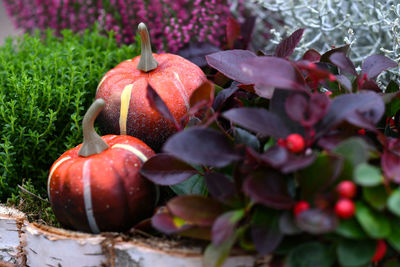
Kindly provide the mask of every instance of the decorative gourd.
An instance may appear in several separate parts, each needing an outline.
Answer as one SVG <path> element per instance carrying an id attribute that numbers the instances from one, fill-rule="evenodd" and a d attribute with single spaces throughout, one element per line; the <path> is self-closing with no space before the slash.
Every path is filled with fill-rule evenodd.
<path id="1" fill-rule="evenodd" d="M 158 149 L 168 137 L 176 131 L 173 123 L 165 119 L 155 110 L 151 108 L 146 97 L 147 84 L 151 85 L 166 104 L 174 118 L 179 121 L 189 108 L 189 98 L 193 91 L 208 79 L 199 67 L 187 60 L 177 55 L 167 53 L 159 54 L 152 54 L 149 34 L 145 25 L 140 23 L 138 29 L 142 41 L 141 46 L 141 55 L 121 63 L 105 74 L 98 86 L 96 98 L 104 98 L 107 104 L 99 117 L 99 122 L 104 132 L 115 134 L 127 134 L 137 137 L 154 149 Z"/>
<path id="2" fill-rule="evenodd" d="M 158 188 L 151 182 L 140 175 L 139 171 L 142 164 L 154 154 L 153 150 L 137 138 L 125 135 L 108 135 L 101 137 L 94 131 L 94 121 L 105 105 L 105 100 L 97 99 L 88 110 L 83 120 L 83 132 L 84 140 L 82 144 L 66 152 L 52 165 L 48 179 L 48 192 L 50 201 L 56 217 L 65 227 L 96 233 L 103 231 L 120 231 L 127 230 L 140 220 L 151 216 L 155 208 L 158 196 Z"/>

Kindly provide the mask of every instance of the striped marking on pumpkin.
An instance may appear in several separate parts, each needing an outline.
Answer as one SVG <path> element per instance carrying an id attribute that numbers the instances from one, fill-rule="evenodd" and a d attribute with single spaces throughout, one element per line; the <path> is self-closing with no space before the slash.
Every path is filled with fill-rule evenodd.
<path id="1" fill-rule="evenodd" d="M 129 145 L 125 144 L 116 144 L 111 147 L 113 148 L 121 148 L 127 150 L 131 152 L 139 158 L 143 163 L 147 161 L 148 159 L 141 151 Z M 156 186 L 156 194 L 155 201 L 154 205 L 156 206 L 159 201 L 160 195 L 160 190 L 158 185 L 154 185 Z"/>
<path id="2" fill-rule="evenodd" d="M 98 90 L 107 77 L 107 75 L 105 75 L 101 80 L 97 87 L 96 92 L 96 94 Z"/>
<path id="3" fill-rule="evenodd" d="M 66 156 L 60 160 L 51 168 L 50 173 L 48 178 L 47 189 L 49 200 L 51 203 L 50 188 L 52 176 L 53 175 L 55 170 L 64 162 L 67 160 L 71 159 L 71 157 L 70 156 Z"/>
<path id="4" fill-rule="evenodd" d="M 113 148 L 121 148 L 127 150 L 131 152 L 135 155 L 143 162 L 147 161 L 148 159 L 141 151 L 134 147 L 126 144 L 116 144 L 111 147 Z"/>
<path id="5" fill-rule="evenodd" d="M 93 233 L 100 233 L 100 231 L 96 222 L 93 211 L 92 202 L 91 186 L 90 175 L 90 164 L 91 160 L 89 158 L 88 160 L 84 162 L 83 169 L 82 179 L 83 181 L 83 190 L 84 202 L 85 210 L 88 222 L 90 228 Z"/>
<path id="6" fill-rule="evenodd" d="M 174 83 L 183 99 L 184 102 L 187 109 L 188 111 L 190 108 L 189 99 L 189 95 L 188 95 L 182 82 L 177 72 L 173 72 L 174 76 L 175 76 L 176 80 L 174 80 Z"/>
<path id="7" fill-rule="evenodd" d="M 121 97 L 120 116 L 119 120 L 120 134 L 122 135 L 126 135 L 127 131 L 127 121 L 128 113 L 132 90 L 135 83 L 125 86 L 125 87 L 122 92 Z"/>

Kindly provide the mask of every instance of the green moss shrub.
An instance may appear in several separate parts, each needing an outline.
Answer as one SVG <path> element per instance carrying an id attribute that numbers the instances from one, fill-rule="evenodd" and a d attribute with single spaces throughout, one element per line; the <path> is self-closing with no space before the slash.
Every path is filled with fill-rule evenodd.
<path id="1" fill-rule="evenodd" d="M 86 31 L 81 34 L 75 34 L 68 30 L 62 32 L 62 37 L 55 37 L 51 31 L 24 36 L 18 39 L 8 39 L 0 49 L 0 202 L 4 202 L 9 197 L 17 192 L 17 185 L 21 184 L 23 180 L 30 180 L 32 184 L 40 194 L 45 195 L 48 172 L 51 165 L 63 152 L 77 145 L 82 142 L 81 123 L 85 111 L 93 100 L 98 82 L 105 73 L 122 61 L 138 55 L 139 51 L 136 45 L 126 45 L 118 46 L 113 35 L 101 36 L 96 29 L 91 31 Z"/>

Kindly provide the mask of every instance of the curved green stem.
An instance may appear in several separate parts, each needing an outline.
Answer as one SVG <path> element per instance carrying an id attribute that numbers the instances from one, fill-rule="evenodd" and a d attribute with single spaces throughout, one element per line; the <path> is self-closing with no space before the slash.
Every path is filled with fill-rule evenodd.
<path id="1" fill-rule="evenodd" d="M 137 67 L 137 69 L 141 70 L 145 72 L 148 72 L 157 68 L 158 64 L 158 63 L 153 56 L 151 46 L 150 38 L 146 25 L 142 22 L 141 22 L 138 27 L 138 31 L 140 35 L 141 39 L 141 55 L 139 63 Z"/>
<path id="2" fill-rule="evenodd" d="M 102 98 L 95 100 L 95 102 L 90 106 L 85 115 L 82 123 L 83 133 L 83 143 L 78 153 L 78 155 L 85 157 L 100 153 L 110 147 L 102 140 L 102 139 L 97 133 L 94 128 L 94 122 L 97 117 L 104 107 L 106 103 Z"/>

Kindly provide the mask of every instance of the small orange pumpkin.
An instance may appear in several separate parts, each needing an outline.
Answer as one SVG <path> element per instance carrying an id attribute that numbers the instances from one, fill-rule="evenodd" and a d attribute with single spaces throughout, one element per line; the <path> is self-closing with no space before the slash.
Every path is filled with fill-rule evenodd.
<path id="1" fill-rule="evenodd" d="M 152 109 L 146 97 L 147 84 L 151 85 L 166 104 L 174 118 L 178 121 L 184 116 L 189 108 L 189 99 L 194 90 L 208 79 L 199 67 L 187 60 L 177 55 L 167 53 L 159 54 L 152 54 L 149 34 L 145 25 L 140 22 L 138 30 L 142 40 L 141 49 L 141 55 L 121 63 L 106 73 L 99 84 L 97 89 L 96 98 L 103 98 L 107 103 L 105 108 L 98 118 L 104 132 L 115 134 L 126 134 L 134 136 L 142 140 L 152 148 L 158 149 L 165 140 L 176 131 L 174 124 L 161 116 L 156 110 Z"/>
<path id="2" fill-rule="evenodd" d="M 66 152 L 52 165 L 48 179 L 48 194 L 55 215 L 59 222 L 66 227 L 82 231 L 97 233 L 101 231 L 122 231 L 128 229 L 141 220 L 151 216 L 155 208 L 158 195 L 157 187 L 138 173 L 144 161 L 154 155 L 153 150 L 137 138 L 130 136 L 108 135 L 101 137 L 95 132 L 93 124 L 96 117 L 104 107 L 105 103 L 103 99 L 97 99 L 86 113 L 83 122 L 84 143 Z"/>

